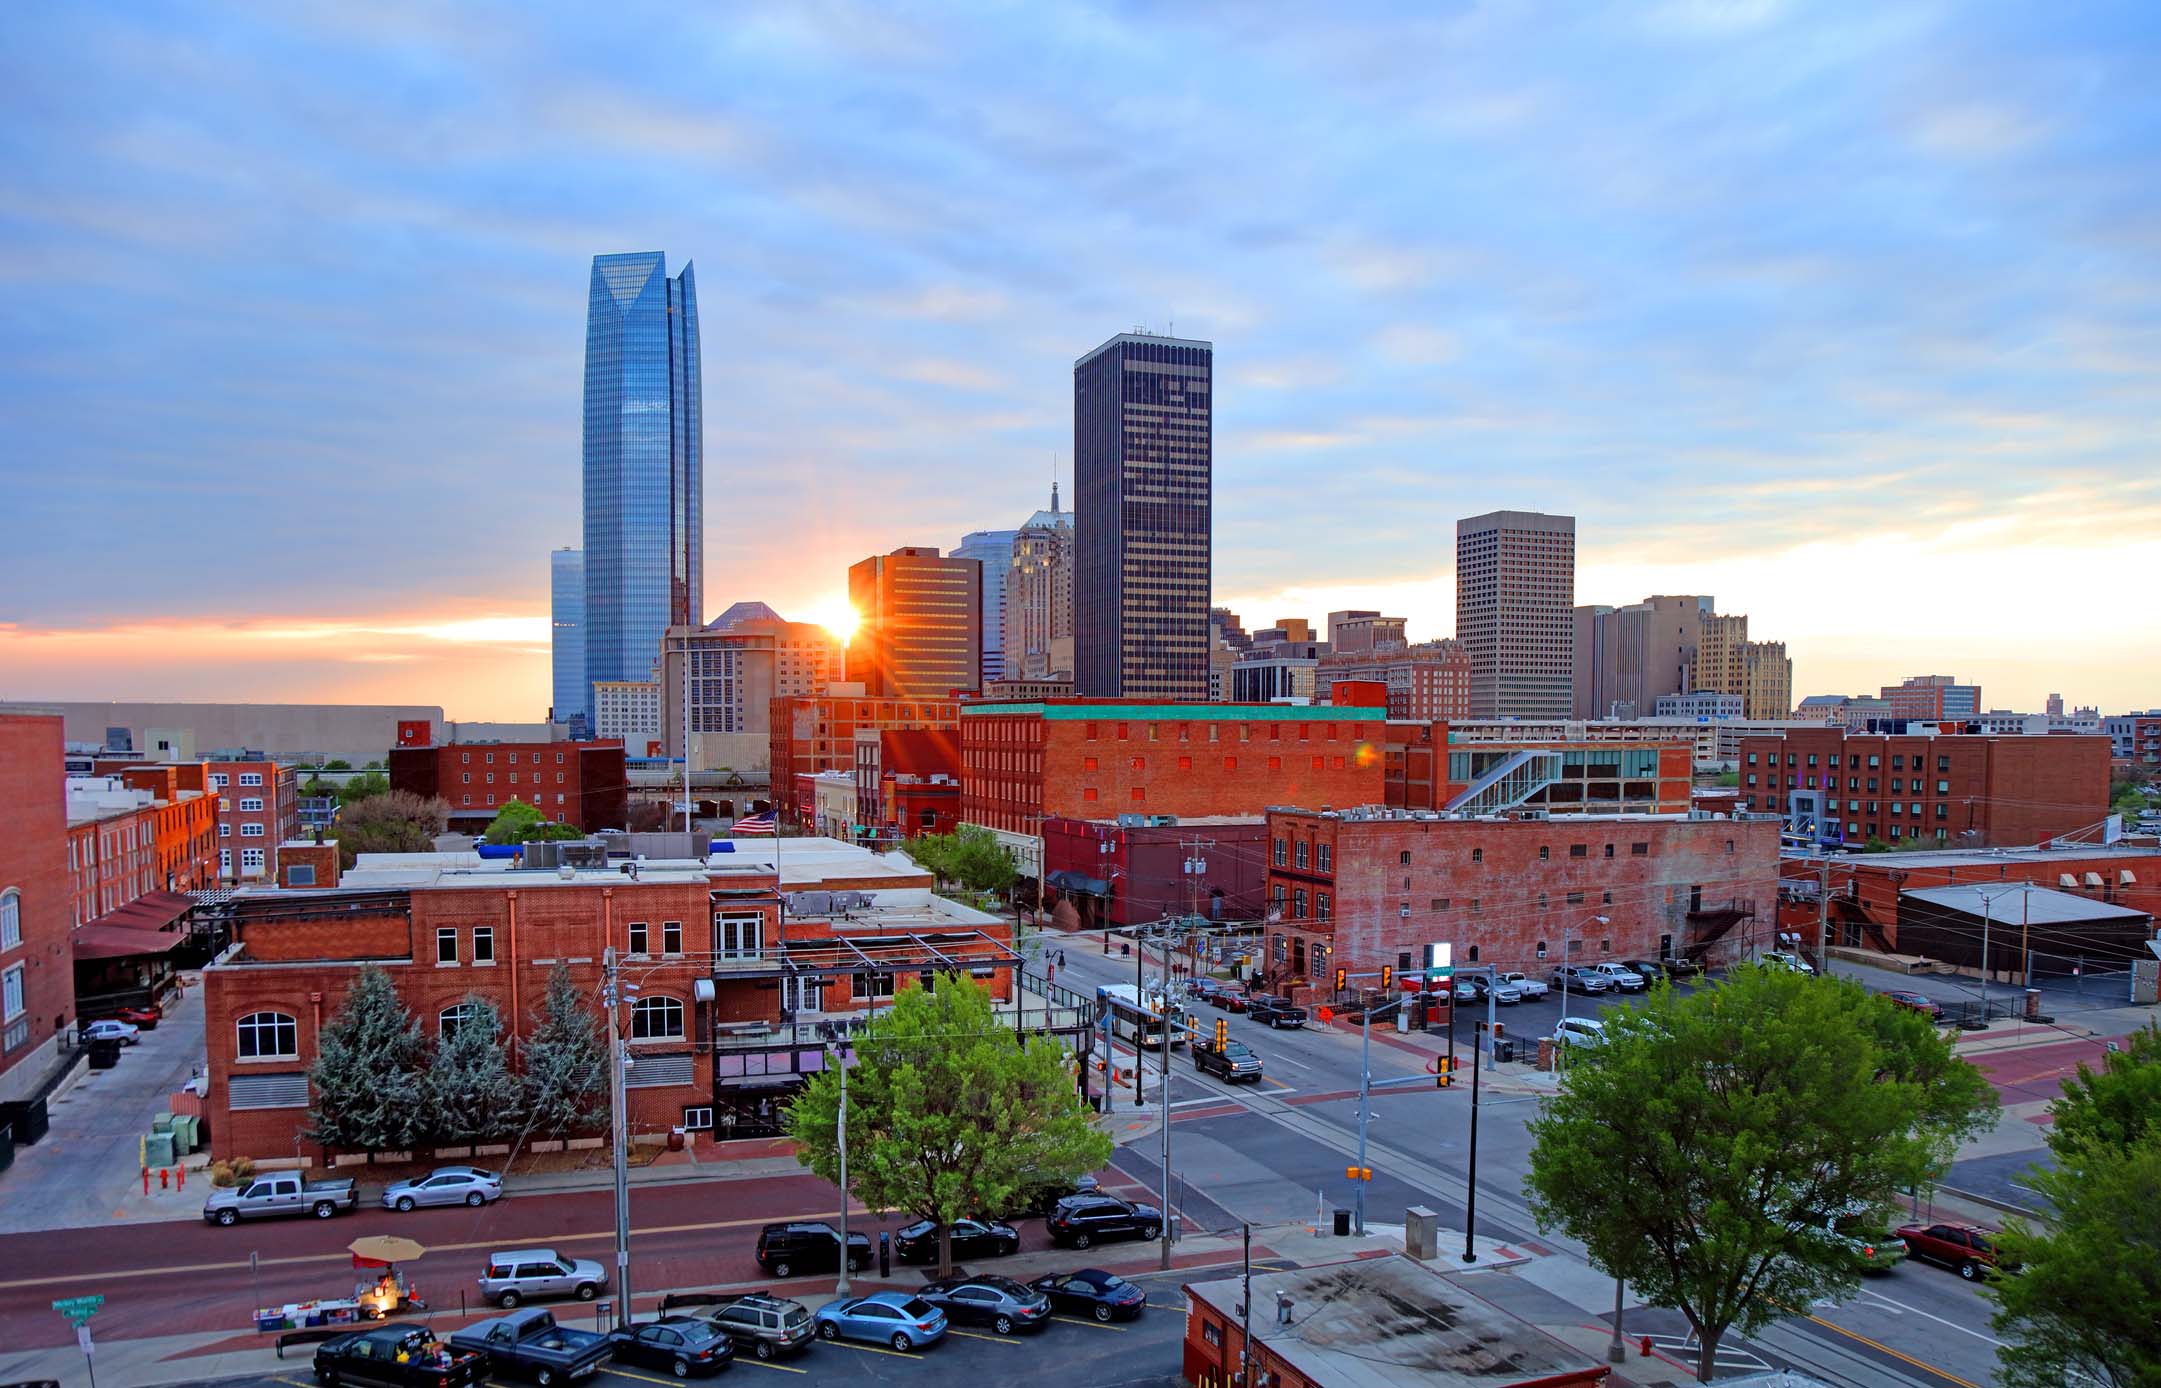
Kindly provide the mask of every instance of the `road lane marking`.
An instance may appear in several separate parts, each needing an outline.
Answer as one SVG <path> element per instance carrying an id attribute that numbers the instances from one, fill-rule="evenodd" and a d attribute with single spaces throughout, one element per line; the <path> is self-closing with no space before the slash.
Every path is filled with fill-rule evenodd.
<path id="1" fill-rule="evenodd" d="M 1960 1324 L 1889 1298 L 1872 1290 L 1864 1290 L 1860 1295 L 1898 1313 L 1908 1313 L 1919 1315 L 1982 1340 L 1992 1345 L 2001 1346 L 2004 1342 Z"/>
<path id="2" fill-rule="evenodd" d="M 835 1338 L 821 1341 L 826 1345 L 893 1357 L 908 1359 L 916 1359 L 920 1357 L 920 1351 L 903 1352 L 842 1338 Z"/>
<path id="3" fill-rule="evenodd" d="M 946 1333 L 953 1336 L 957 1336 L 1006 1345 L 1018 1344 L 1016 1340 L 1010 1336 L 986 1335 L 979 1332 L 970 1332 L 956 1329 L 949 1327 Z"/>
<path id="4" fill-rule="evenodd" d="M 1869 1347 L 1960 1388 L 1981 1388 L 1977 1384 L 1882 1343 L 1870 1337 L 1836 1324 L 1811 1313 L 1798 1311 L 1774 1299 L 1766 1298 L 1774 1305 L 1858 1343 Z"/>
<path id="5" fill-rule="evenodd" d="M 1060 1314 L 1053 1317 L 1055 1321 L 1085 1326 L 1093 1329 L 1109 1331 L 1117 1333 L 1128 1333 L 1129 1327 L 1096 1321 L 1091 1318 L 1080 1317 Z"/>

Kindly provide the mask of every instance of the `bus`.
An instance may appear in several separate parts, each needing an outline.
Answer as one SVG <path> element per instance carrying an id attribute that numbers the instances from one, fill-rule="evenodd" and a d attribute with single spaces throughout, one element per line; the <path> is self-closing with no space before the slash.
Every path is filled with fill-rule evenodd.
<path id="1" fill-rule="evenodd" d="M 1193 1025 L 1192 1019 L 1174 1003 L 1167 1006 L 1160 992 L 1143 992 L 1134 984 L 1099 985 L 1097 992 L 1112 1036 L 1142 1049 L 1159 1049 L 1163 1044 L 1168 1019 L 1169 1044 L 1174 1048 L 1184 1043 Z"/>

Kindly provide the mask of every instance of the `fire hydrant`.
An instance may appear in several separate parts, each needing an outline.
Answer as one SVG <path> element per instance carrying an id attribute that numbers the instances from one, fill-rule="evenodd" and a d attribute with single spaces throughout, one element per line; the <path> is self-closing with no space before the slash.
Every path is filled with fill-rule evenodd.
<path id="1" fill-rule="evenodd" d="M 159 1170 L 159 1186 L 161 1190 L 170 1189 L 170 1174 L 168 1169 L 161 1167 Z"/>
<path id="2" fill-rule="evenodd" d="M 1641 1335 L 1639 1339 L 1639 1355 L 1643 1357 L 1649 1357 L 1651 1353 L 1651 1338 L 1647 1335 Z"/>

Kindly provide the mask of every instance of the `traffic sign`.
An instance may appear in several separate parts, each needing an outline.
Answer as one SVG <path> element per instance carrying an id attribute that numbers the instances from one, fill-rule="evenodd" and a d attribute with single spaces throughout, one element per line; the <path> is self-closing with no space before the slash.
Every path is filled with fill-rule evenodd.
<path id="1" fill-rule="evenodd" d="M 85 1325 L 102 1306 L 105 1298 L 101 1295 L 94 1294 L 60 1299 L 52 1302 L 52 1308 L 66 1316 L 74 1326 L 79 1328 Z"/>

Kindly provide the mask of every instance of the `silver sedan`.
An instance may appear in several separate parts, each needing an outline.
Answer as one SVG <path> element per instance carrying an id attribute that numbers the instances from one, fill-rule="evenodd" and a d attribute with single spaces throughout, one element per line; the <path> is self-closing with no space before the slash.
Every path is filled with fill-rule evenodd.
<path id="1" fill-rule="evenodd" d="M 476 1207 L 493 1202 L 503 1196 L 500 1173 L 469 1166 L 450 1166 L 436 1169 L 426 1176 L 393 1184 L 384 1191 L 382 1204 L 385 1208 L 405 1212 L 424 1206 L 466 1205 Z"/>

